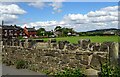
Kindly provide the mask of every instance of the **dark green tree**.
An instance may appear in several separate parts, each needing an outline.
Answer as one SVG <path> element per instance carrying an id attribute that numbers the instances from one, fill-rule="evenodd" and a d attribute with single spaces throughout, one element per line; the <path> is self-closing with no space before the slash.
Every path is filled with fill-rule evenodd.
<path id="1" fill-rule="evenodd" d="M 55 26 L 57 27 L 53 30 L 56 31 L 62 31 L 62 27 L 58 26 Z"/>
<path id="2" fill-rule="evenodd" d="M 39 28 L 37 31 L 37 35 L 39 36 L 43 36 L 46 35 L 46 30 L 43 28 Z"/>

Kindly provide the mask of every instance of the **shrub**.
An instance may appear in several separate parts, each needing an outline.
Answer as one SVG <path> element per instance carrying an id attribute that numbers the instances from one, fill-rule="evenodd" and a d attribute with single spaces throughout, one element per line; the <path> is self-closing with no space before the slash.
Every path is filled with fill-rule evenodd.
<path id="1" fill-rule="evenodd" d="M 19 36 L 18 39 L 23 39 L 23 37 L 21 36 Z"/>
<path id="2" fill-rule="evenodd" d="M 115 65 L 112 64 L 110 60 L 110 54 L 107 56 L 106 54 L 106 62 L 103 64 L 99 58 L 98 59 L 100 63 L 101 67 L 101 71 L 99 73 L 99 77 L 120 77 L 120 65 L 119 67 L 118 63 Z"/>
<path id="3" fill-rule="evenodd" d="M 120 68 L 117 64 L 116 66 L 111 65 L 107 62 L 108 63 L 102 64 L 101 69 L 101 71 L 99 75 L 101 76 L 99 77 L 120 77 Z"/>
<path id="4" fill-rule="evenodd" d="M 104 63 L 106 64 L 102 64 L 101 69 L 100 77 L 101 76 L 102 77 L 106 77 L 107 76 L 108 77 L 113 74 L 112 73 L 113 68 L 112 68 L 107 64 L 109 63 Z"/>
<path id="5" fill-rule="evenodd" d="M 18 60 L 17 62 L 16 60 L 16 68 L 18 69 L 22 69 L 27 68 L 27 62 L 22 60 Z"/>
<path id="6" fill-rule="evenodd" d="M 60 72 L 59 72 L 54 76 L 57 77 L 85 77 L 84 73 L 83 75 L 82 72 L 81 73 L 80 69 L 65 69 L 64 71 Z"/>
<path id="7" fill-rule="evenodd" d="M 113 73 L 114 73 L 114 77 L 120 77 L 120 66 L 116 66 Z"/>

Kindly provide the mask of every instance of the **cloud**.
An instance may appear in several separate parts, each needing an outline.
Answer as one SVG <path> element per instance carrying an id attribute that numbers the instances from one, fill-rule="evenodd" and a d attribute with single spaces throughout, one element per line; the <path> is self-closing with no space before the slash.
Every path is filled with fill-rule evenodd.
<path id="1" fill-rule="evenodd" d="M 58 13 L 62 11 L 61 9 L 62 7 L 62 3 L 60 2 L 54 2 L 49 5 L 52 6 L 54 11 L 53 13 L 57 13 L 56 12 Z"/>
<path id="2" fill-rule="evenodd" d="M 42 27 L 48 30 L 52 30 L 57 26 L 72 28 L 77 31 L 86 31 L 98 29 L 114 28 L 118 28 L 118 7 L 116 6 L 110 6 L 108 7 L 102 8 L 99 10 L 89 12 L 86 14 L 68 14 L 62 17 L 64 18 L 60 21 L 52 21 L 34 22 L 26 24 L 30 26 L 29 27 L 33 26 L 34 25 L 37 29 L 41 27 Z"/>
<path id="3" fill-rule="evenodd" d="M 112 16 L 99 16 L 101 17 L 97 17 L 89 18 L 92 20 L 90 21 L 94 23 L 105 22 L 118 21 L 118 17 Z"/>
<path id="4" fill-rule="evenodd" d="M 32 2 L 27 5 L 31 6 L 42 9 L 45 7 L 45 2 L 37 1 L 33 2 Z"/>
<path id="5" fill-rule="evenodd" d="M 118 6 L 108 6 L 110 7 L 101 8 L 100 11 L 107 11 L 105 12 L 112 11 L 118 11 Z"/>
<path id="6" fill-rule="evenodd" d="M 26 24 L 25 24 L 21 27 L 25 27 L 25 26 L 29 28 L 31 27 L 35 27 L 37 29 L 43 27 L 43 28 L 47 28 L 47 30 L 51 30 L 54 26 L 58 25 L 58 22 L 56 21 L 48 21 L 44 22 L 33 22 Z"/>
<path id="7" fill-rule="evenodd" d="M 54 0 L 53 1 L 52 3 L 46 3 L 42 1 L 38 0 L 37 1 L 29 3 L 28 5 L 31 6 L 42 9 L 45 7 L 50 6 L 53 8 L 53 13 L 52 11 L 53 15 L 55 13 L 59 13 L 63 10 L 61 10 L 62 6 L 62 2 L 65 0 L 58 0 L 60 1 Z"/>
<path id="8" fill-rule="evenodd" d="M 18 18 L 18 16 L 23 14 L 27 13 L 27 12 L 18 6 L 19 5 L 13 4 L 7 4 L 3 3 L 5 4 L 0 3 L 0 21 L 4 20 L 6 23 L 14 23 Z"/>
<path id="9" fill-rule="evenodd" d="M 84 24 L 88 22 L 89 21 L 86 15 L 78 14 L 67 14 L 69 15 L 65 15 L 63 19 L 66 23 L 77 24 Z"/>
<path id="10" fill-rule="evenodd" d="M 93 17 L 106 16 L 107 14 L 107 12 L 103 11 L 96 11 L 94 12 L 92 11 L 88 13 L 87 16 L 89 17 Z"/>
<path id="11" fill-rule="evenodd" d="M 25 11 L 18 6 L 19 5 L 14 4 L 6 5 L 0 4 L 0 13 L 5 14 L 14 14 L 18 15 L 26 13 L 26 11 Z"/>

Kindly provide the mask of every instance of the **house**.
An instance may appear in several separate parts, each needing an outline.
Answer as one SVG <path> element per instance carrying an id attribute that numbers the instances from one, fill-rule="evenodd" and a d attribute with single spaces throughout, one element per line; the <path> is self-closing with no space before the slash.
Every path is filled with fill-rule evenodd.
<path id="1" fill-rule="evenodd" d="M 22 28 L 15 25 L 14 26 L 10 25 L 1 25 L 2 29 L 2 38 L 16 38 L 20 36 L 23 36 L 24 32 L 23 34 L 23 29 Z"/>
<path id="2" fill-rule="evenodd" d="M 106 31 L 102 34 L 107 35 L 115 35 L 115 32 L 113 31 Z"/>
<path id="3" fill-rule="evenodd" d="M 57 36 L 55 37 L 62 36 L 62 32 L 60 31 L 54 31 L 54 35 Z"/>
<path id="4" fill-rule="evenodd" d="M 30 37 L 36 37 L 37 33 L 37 29 L 36 31 L 35 27 L 31 28 L 24 27 L 23 33 L 24 31 L 25 35 L 25 36 Z"/>

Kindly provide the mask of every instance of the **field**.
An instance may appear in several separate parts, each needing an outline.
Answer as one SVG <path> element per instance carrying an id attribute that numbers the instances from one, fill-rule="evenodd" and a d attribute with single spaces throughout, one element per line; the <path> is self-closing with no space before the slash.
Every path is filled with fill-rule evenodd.
<path id="1" fill-rule="evenodd" d="M 78 43 L 78 40 L 83 39 L 90 39 L 92 43 L 93 42 L 100 42 L 111 41 L 118 42 L 119 41 L 120 43 L 120 37 L 118 36 L 72 36 L 70 37 L 65 37 L 53 38 L 55 39 L 58 41 L 62 40 L 66 40 L 72 43 Z M 43 38 L 43 40 L 48 41 L 50 38 Z M 51 38 L 51 39 L 52 39 L 52 38 Z"/>

